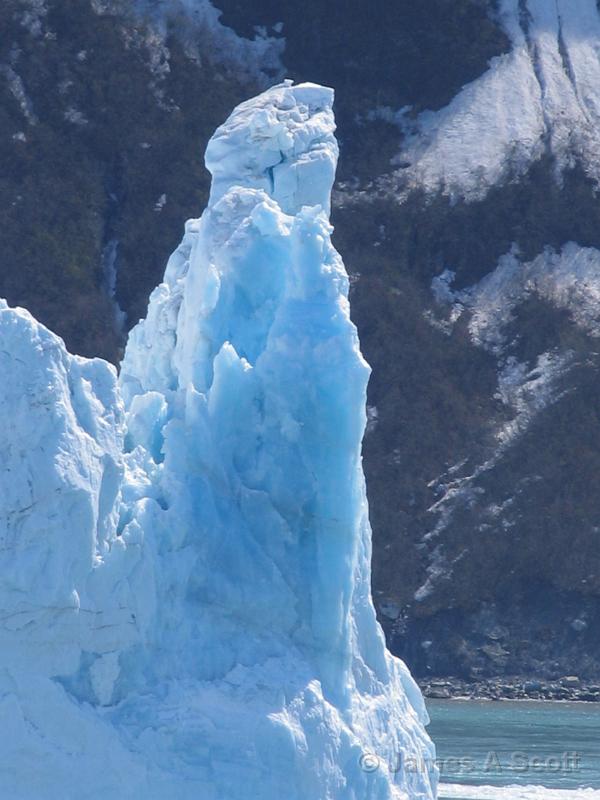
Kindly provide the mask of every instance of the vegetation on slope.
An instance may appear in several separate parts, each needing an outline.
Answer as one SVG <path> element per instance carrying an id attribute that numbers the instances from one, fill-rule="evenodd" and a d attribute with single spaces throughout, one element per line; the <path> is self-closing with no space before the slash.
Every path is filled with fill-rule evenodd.
<path id="1" fill-rule="evenodd" d="M 110 240 L 118 240 L 116 299 L 127 315 L 128 327 L 144 314 L 149 292 L 160 281 L 166 259 L 180 238 L 184 219 L 201 214 L 210 183 L 202 158 L 206 140 L 234 106 L 253 88 L 244 87 L 233 77 L 186 57 L 175 35 L 168 38 L 166 49 L 151 32 L 125 17 L 95 13 L 90 0 L 48 0 L 39 28 L 30 24 L 23 0 L 7 0 L 0 9 L 3 34 L 0 52 L 0 160 L 7 166 L 0 179 L 0 200 L 6 214 L 0 233 L 3 268 L 0 274 L 0 293 L 10 304 L 26 306 L 37 318 L 64 337 L 70 351 L 118 360 L 124 332 L 118 329 L 102 271 L 102 250 Z M 25 118 L 15 88 L 13 75 L 17 75 L 31 110 Z"/>

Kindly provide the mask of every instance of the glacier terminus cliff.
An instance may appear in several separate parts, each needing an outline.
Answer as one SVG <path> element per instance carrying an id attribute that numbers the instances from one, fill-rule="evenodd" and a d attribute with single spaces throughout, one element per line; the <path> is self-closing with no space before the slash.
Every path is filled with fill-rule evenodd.
<path id="1" fill-rule="evenodd" d="M 70 356 L 61 340 L 23 311 L 0 303 L 0 395 L 4 421 L 0 433 L 0 787 L 11 800 L 69 800 L 125 798 L 133 800 L 433 800 L 437 780 L 423 699 L 404 664 L 387 653 L 370 594 L 371 537 L 361 458 L 368 372 L 349 313 L 347 274 L 330 240 L 329 205 L 337 158 L 331 89 L 286 82 L 239 106 L 209 142 L 205 161 L 213 177 L 209 206 L 200 219 L 188 221 L 183 240 L 167 264 L 164 281 L 151 296 L 147 316 L 131 333 L 119 375 L 104 361 Z"/>

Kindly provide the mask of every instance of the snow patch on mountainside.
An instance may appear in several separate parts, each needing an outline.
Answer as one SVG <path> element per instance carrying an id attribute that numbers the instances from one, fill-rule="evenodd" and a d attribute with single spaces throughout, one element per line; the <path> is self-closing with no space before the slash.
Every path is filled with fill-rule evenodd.
<path id="1" fill-rule="evenodd" d="M 529 299 L 538 298 L 567 313 L 577 326 L 594 338 L 600 337 L 600 251 L 569 242 L 558 253 L 549 247 L 532 261 L 524 263 L 519 260 L 516 248 L 501 258 L 496 269 L 472 287 L 456 292 L 451 289 L 454 273 L 448 269 L 432 281 L 432 290 L 438 306 L 446 310 L 446 318 L 435 322 L 449 333 L 459 318 L 467 312 L 469 333 L 474 344 L 494 354 L 498 360 L 498 386 L 497 397 L 505 406 L 514 410 L 516 416 L 496 433 L 502 450 L 527 428 L 538 413 L 560 397 L 559 380 L 575 362 L 573 353 L 568 350 L 546 352 L 539 355 L 533 368 L 506 353 L 512 342 L 510 330 L 519 306 Z"/>
<path id="2" fill-rule="evenodd" d="M 580 161 L 590 176 L 600 185 L 600 13 L 594 0 L 500 0 L 500 19 L 512 42 L 512 51 L 492 60 L 488 71 L 461 91 L 448 106 L 437 112 L 424 112 L 411 122 L 406 108 L 394 115 L 388 110 L 379 111 L 399 125 L 406 135 L 405 145 L 394 162 L 403 167 L 384 179 L 383 186 L 404 193 L 417 186 L 432 192 L 442 191 L 453 198 L 481 199 L 493 185 L 525 173 L 532 163 L 546 153 L 555 157 L 558 173 Z"/>
<path id="3" fill-rule="evenodd" d="M 503 425 L 495 434 L 500 446 L 496 456 L 500 454 L 522 434 L 526 431 L 539 412 L 558 400 L 564 394 L 559 388 L 559 380 L 563 377 L 574 360 L 571 352 L 561 353 L 550 351 L 539 354 L 533 369 L 513 357 L 507 358 L 498 373 L 498 390 L 495 396 L 507 407 L 513 409 L 515 417 Z M 493 466 L 489 461 L 486 468 Z"/>
<path id="4" fill-rule="evenodd" d="M 574 322 L 592 336 L 600 336 L 600 251 L 594 248 L 584 248 L 570 241 L 558 253 L 550 247 L 530 262 L 521 263 L 516 249 L 501 258 L 496 269 L 472 287 L 456 292 L 450 288 L 455 274 L 450 270 L 446 270 L 432 281 L 432 290 L 438 303 L 451 305 L 450 318 L 454 323 L 465 310 L 470 312 L 469 329 L 474 343 L 500 356 L 507 343 L 507 330 L 519 305 L 529 298 L 537 297 L 570 314 Z"/>
<path id="5" fill-rule="evenodd" d="M 257 28 L 253 40 L 236 35 L 235 31 L 221 23 L 222 12 L 213 6 L 210 0 L 91 0 L 93 10 L 98 14 L 133 15 L 144 20 L 148 27 L 146 31 L 124 29 L 123 34 L 130 38 L 143 38 L 148 53 L 155 63 L 151 64 L 157 82 L 156 89 L 160 101 L 164 100 L 161 94 L 160 80 L 169 69 L 167 41 L 168 36 L 175 33 L 184 46 L 188 56 L 199 63 L 207 62 L 230 70 L 240 79 L 264 87 L 276 80 L 282 80 L 285 72 L 281 59 L 285 46 L 285 38 L 281 36 L 277 26 L 270 33 L 263 28 Z"/>
<path id="6" fill-rule="evenodd" d="M 172 24 L 185 45 L 189 55 L 201 61 L 205 60 L 228 67 L 242 78 L 258 81 L 262 84 L 283 77 L 284 71 L 281 59 L 286 40 L 274 29 L 270 35 L 265 29 L 257 29 L 253 39 L 247 39 L 239 36 L 231 29 L 220 22 L 222 12 L 215 8 L 209 0 L 129 0 L 135 10 L 156 27 L 164 42 L 167 32 L 167 26 Z"/>
<path id="7" fill-rule="evenodd" d="M 568 349 L 553 349 L 540 353 L 533 364 L 520 361 L 508 352 L 512 346 L 511 329 L 520 305 L 529 299 L 538 298 L 567 313 L 575 324 L 593 338 L 600 338 L 600 251 L 570 242 L 559 253 L 549 248 L 530 262 L 521 263 L 516 249 L 501 258 L 496 269 L 475 285 L 461 291 L 452 291 L 453 271 L 446 270 L 432 281 L 432 291 L 438 307 L 446 311 L 442 320 L 433 314 L 427 316 L 428 321 L 449 335 L 460 317 L 468 313 L 468 329 L 473 343 L 496 356 L 498 364 L 498 383 L 495 397 L 509 413 L 509 418 L 490 431 L 490 443 L 486 457 L 477 465 L 461 463 L 456 470 L 452 469 L 429 484 L 439 497 L 429 510 L 436 516 L 436 523 L 424 540 L 433 542 L 442 536 L 459 510 L 478 504 L 482 506 L 481 519 L 498 516 L 498 507 L 493 504 L 484 510 L 483 489 L 477 484 L 483 474 L 493 469 L 507 451 L 525 434 L 542 411 L 558 401 L 569 389 L 564 379 L 577 363 L 576 354 Z M 425 600 L 439 581 L 451 575 L 452 565 L 447 562 L 442 548 L 438 544 L 432 551 L 426 580 L 414 595 L 417 601 Z M 502 524 L 507 528 L 511 523 L 505 518 Z"/>
<path id="8" fill-rule="evenodd" d="M 566 311 L 577 326 L 594 338 L 600 337 L 600 251 L 594 248 L 584 248 L 571 241 L 558 252 L 549 247 L 532 261 L 524 263 L 519 260 L 516 248 L 501 258 L 496 269 L 472 287 L 456 292 L 452 291 L 453 272 L 447 269 L 431 283 L 436 302 L 447 310 L 447 319 L 440 321 L 449 331 L 465 312 L 469 315 L 468 327 L 473 343 L 496 355 L 499 365 L 497 398 L 506 406 L 515 409 L 516 417 L 498 432 L 497 438 L 504 446 L 526 429 L 537 413 L 562 396 L 556 390 L 558 381 L 575 361 L 570 351 L 541 353 L 534 368 L 505 353 L 512 343 L 510 330 L 519 306 L 530 298 L 539 298 L 559 310 Z"/>
<path id="9" fill-rule="evenodd" d="M 24 84 L 19 74 L 15 71 L 11 65 L 5 64 L 0 64 L 0 76 L 4 76 L 10 92 L 18 103 L 24 117 L 30 125 L 36 125 L 38 121 L 31 100 L 27 94 Z"/>
<path id="10" fill-rule="evenodd" d="M 560 399 L 567 390 L 562 387 L 563 379 L 574 362 L 574 354 L 568 351 L 564 353 L 549 351 L 539 355 L 533 368 L 513 357 L 500 360 L 498 371 L 498 389 L 495 396 L 513 416 L 491 432 L 491 441 L 487 457 L 478 464 L 460 462 L 428 485 L 439 497 L 428 510 L 436 517 L 436 523 L 424 537 L 424 543 L 437 543 L 430 554 L 425 581 L 415 592 L 414 598 L 418 603 L 426 600 L 440 581 L 451 579 L 454 562 L 449 561 L 443 547 L 443 537 L 457 513 L 478 505 L 481 509 L 480 529 L 501 519 L 502 528 L 508 530 L 514 523 L 505 514 L 515 500 L 511 497 L 501 505 L 484 499 L 485 491 L 479 484 L 479 479 L 497 466 L 504 454 L 527 432 L 539 413 Z"/>

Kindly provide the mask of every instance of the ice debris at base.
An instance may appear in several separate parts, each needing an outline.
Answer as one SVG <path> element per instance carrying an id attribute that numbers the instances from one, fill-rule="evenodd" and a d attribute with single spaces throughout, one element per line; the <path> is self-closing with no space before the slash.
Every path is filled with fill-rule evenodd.
<path id="1" fill-rule="evenodd" d="M 389 109 L 379 109 L 372 113 L 398 123 L 407 135 L 404 147 L 394 162 L 402 166 L 393 177 L 384 179 L 388 189 L 398 192 L 397 181 L 407 191 L 418 186 L 434 193 L 440 190 L 454 198 L 482 199 L 493 185 L 525 173 L 532 163 L 545 154 L 553 156 L 559 173 L 579 162 L 596 183 L 600 184 L 600 62 L 597 55 L 600 44 L 600 12 L 595 0 L 499 0 L 499 18 L 513 46 L 510 52 L 493 59 L 485 74 L 465 86 L 444 109 L 424 112 L 411 122 L 405 109 L 395 113 Z"/>
<path id="2" fill-rule="evenodd" d="M 167 264 L 164 282 L 153 292 L 147 316 L 131 333 L 119 380 L 108 363 L 69 356 L 62 342 L 22 310 L 0 306 L 3 423 L 0 522 L 0 787 L 11 800 L 92 799 L 165 800 L 428 800 L 435 796 L 434 750 L 423 728 L 427 718 L 422 697 L 404 665 L 387 653 L 370 597 L 370 531 L 361 458 L 368 370 L 349 316 L 347 275 L 331 241 L 327 211 L 337 156 L 330 89 L 285 83 L 240 106 L 216 133 L 206 153 L 214 179 L 210 205 L 200 219 L 188 222 L 184 239 Z"/>

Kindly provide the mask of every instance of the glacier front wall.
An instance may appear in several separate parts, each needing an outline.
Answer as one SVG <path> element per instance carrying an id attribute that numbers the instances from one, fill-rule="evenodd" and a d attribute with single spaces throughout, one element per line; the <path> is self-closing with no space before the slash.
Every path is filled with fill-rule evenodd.
<path id="1" fill-rule="evenodd" d="M 147 317 L 132 331 L 119 378 L 107 363 L 69 356 L 60 340 L 22 311 L 0 306 L 2 402 L 7 422 L 0 433 L 3 468 L 0 478 L 0 714 L 0 784 L 10 798 L 200 798 L 204 800 L 377 800 L 434 798 L 436 778 L 422 697 L 404 665 L 387 654 L 370 597 L 370 532 L 361 457 L 368 372 L 349 316 L 347 275 L 330 239 L 329 200 L 337 159 L 331 91 L 317 86 L 284 83 L 238 108 L 210 141 L 205 159 L 214 179 L 209 205 L 201 219 L 188 222 L 184 239 L 167 264 L 164 282 L 152 294 Z"/>

